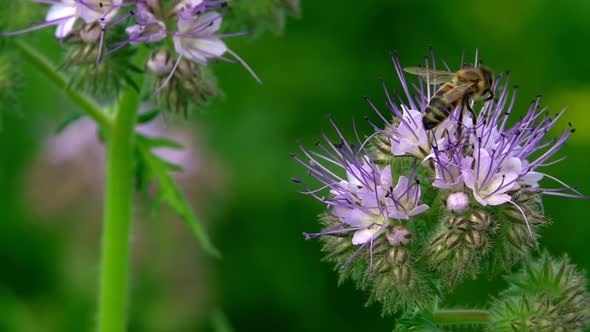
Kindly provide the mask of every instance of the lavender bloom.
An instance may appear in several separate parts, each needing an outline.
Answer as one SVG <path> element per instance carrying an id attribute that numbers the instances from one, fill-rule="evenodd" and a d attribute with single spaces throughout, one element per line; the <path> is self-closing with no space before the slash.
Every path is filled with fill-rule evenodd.
<path id="1" fill-rule="evenodd" d="M 545 110 L 539 107 L 540 97 L 533 103 L 522 119 L 510 127 L 506 125 L 509 114 L 512 113 L 516 90 L 508 104 L 508 89 L 504 86 L 498 94 L 498 102 L 486 104 L 482 109 L 478 117 L 478 124 L 470 129 L 469 142 L 473 147 L 473 155 L 465 158 L 468 162 L 464 163 L 462 172 L 466 185 L 472 190 L 477 201 L 484 205 L 496 205 L 511 201 L 509 193 L 522 188 L 543 194 L 580 198 L 585 197 L 574 188 L 568 185 L 546 173 L 540 172 L 540 168 L 561 161 L 550 161 L 574 132 L 573 128 L 568 129 L 556 139 L 546 141 L 547 134 L 554 126 L 563 113 L 552 116 L 546 116 Z M 538 182 L 545 177 L 553 180 L 563 187 L 555 189 L 541 188 Z M 530 158 L 534 155 L 538 157 Z"/>
<path id="2" fill-rule="evenodd" d="M 56 37 L 63 39 L 75 31 L 80 33 L 81 40 L 88 44 L 96 44 L 97 48 L 96 67 L 103 58 L 103 45 L 106 45 L 106 55 L 111 55 L 125 46 L 161 42 L 170 37 L 174 49 L 179 56 L 173 60 L 173 65 L 164 77 L 167 77 L 159 87 L 158 91 L 168 84 L 184 59 L 203 65 L 211 64 L 218 60 L 242 64 L 260 84 L 260 80 L 249 66 L 237 54 L 227 47 L 223 39 L 248 34 L 244 32 L 223 34 L 219 33 L 225 14 L 214 11 L 227 6 L 228 0 L 180 0 L 170 7 L 170 11 L 165 15 L 158 1 L 142 0 L 126 2 L 122 0 L 37 0 L 37 2 L 51 4 L 45 22 L 29 29 L 2 34 L 6 36 L 19 34 L 50 26 L 57 25 Z M 130 17 L 136 22 L 124 28 L 129 38 L 113 43 L 104 36 L 111 29 L 127 22 Z M 78 30 L 75 24 L 80 17 L 86 24 Z M 176 25 L 177 31 L 171 31 L 167 28 Z M 131 9 L 126 13 L 122 13 L 125 8 Z M 225 57 L 228 53 L 232 58 Z"/>
<path id="3" fill-rule="evenodd" d="M 123 0 L 64 0 L 60 1 L 46 0 L 36 0 L 35 2 L 50 4 L 51 6 L 48 11 L 45 22 L 36 25 L 30 28 L 24 29 L 19 31 L 4 33 L 2 35 L 7 36 L 16 35 L 33 31 L 52 26 L 57 26 L 55 33 L 56 38 L 62 39 L 69 35 L 73 29 L 76 22 L 80 17 L 87 24 L 99 21 L 103 24 L 107 23 L 116 15 L 119 8 L 122 4 Z"/>
<path id="4" fill-rule="evenodd" d="M 306 162 L 298 157 L 294 158 L 309 170 L 310 175 L 323 185 L 319 190 L 313 190 L 306 186 L 306 193 L 327 204 L 330 215 L 341 222 L 335 229 L 328 229 L 318 234 L 308 234 L 307 239 L 325 235 L 343 234 L 354 232 L 352 243 L 363 247 L 373 241 L 391 227 L 402 225 L 402 220 L 406 220 L 427 210 L 429 205 L 420 204 L 420 184 L 416 181 L 411 181 L 405 176 L 400 176 L 396 184 L 394 183 L 390 166 L 381 167 L 377 165 L 366 155 L 359 156 L 354 147 L 343 140 L 341 144 L 332 144 L 328 138 L 324 136 L 328 146 L 320 143 L 316 144 L 326 155 L 308 151 L 301 146 L 302 153 L 310 161 Z M 325 189 L 329 190 L 329 197 L 319 197 L 319 192 Z M 304 184 L 298 178 L 294 181 Z M 340 176 L 341 173 L 346 173 L 345 177 Z"/>
<path id="5" fill-rule="evenodd" d="M 435 149 L 433 158 L 435 173 L 435 177 L 433 181 L 433 186 L 437 188 L 453 191 L 461 191 L 464 186 L 462 171 L 462 166 L 464 162 L 462 154 L 454 154 L 450 156 Z"/>
<path id="6" fill-rule="evenodd" d="M 178 21 L 178 32 L 174 37 L 174 41 L 175 49 L 179 55 L 186 57 L 196 62 L 204 64 L 209 64 L 207 58 L 221 58 L 228 50 L 226 44 L 222 41 L 220 37 L 214 35 L 220 29 L 222 21 L 222 15 L 216 12 L 208 12 L 196 18 L 193 17 L 185 18 L 181 14 Z"/>
<path id="7" fill-rule="evenodd" d="M 475 199 L 484 206 L 488 205 L 499 205 L 511 200 L 510 197 L 506 192 L 512 189 L 515 184 L 519 174 L 517 168 L 520 161 L 518 158 L 510 158 L 510 161 L 503 164 L 498 162 L 493 155 L 490 155 L 486 149 L 480 149 L 475 152 L 477 158 L 469 157 L 465 158 L 467 164 L 473 167 L 464 169 L 462 173 L 464 178 L 465 184 L 468 188 L 472 189 Z"/>
<path id="8" fill-rule="evenodd" d="M 482 205 L 500 205 L 511 201 L 511 193 L 522 188 L 544 194 L 581 198 L 585 197 L 574 188 L 549 175 L 539 171 L 540 167 L 555 163 L 548 160 L 562 147 L 573 132 L 573 128 L 566 131 L 557 139 L 552 141 L 545 141 L 546 134 L 551 130 L 563 113 L 550 117 L 545 115 L 545 109 L 539 109 L 540 98 L 536 100 L 522 119 L 512 126 L 507 126 L 507 118 L 513 111 L 516 89 L 509 99 L 508 76 L 503 81 L 501 74 L 492 88 L 496 96 L 496 102 L 488 102 L 483 105 L 475 122 L 466 111 L 462 123 L 458 125 L 458 114 L 463 111 L 460 106 L 451 115 L 448 119 L 431 131 L 425 131 L 422 125 L 423 110 L 438 87 L 431 87 L 420 80 L 418 84 L 409 84 L 406 80 L 398 57 L 394 56 L 393 61 L 396 72 L 401 83 L 405 99 L 395 93 L 395 101 L 386 89 L 387 107 L 394 115 L 393 124 L 385 119 L 374 104 L 369 102 L 371 106 L 386 122 L 386 130 L 375 127 L 378 132 L 387 136 L 391 143 L 391 155 L 396 156 L 413 156 L 423 161 L 431 160 L 436 175 L 432 183 L 434 187 L 452 191 L 461 191 L 467 188 L 473 193 L 473 197 Z M 538 181 L 545 177 L 549 178 L 560 184 L 563 188 L 553 189 L 540 188 Z M 436 68 L 434 61 L 425 63 L 425 68 Z M 530 160 L 531 156 L 543 152 L 536 159 Z"/>
<path id="9" fill-rule="evenodd" d="M 225 34 L 216 34 L 221 26 L 223 15 L 214 11 L 210 11 L 196 17 L 193 15 L 188 15 L 185 13 L 200 13 L 201 8 L 207 2 L 191 1 L 187 1 L 180 8 L 178 15 L 177 31 L 173 37 L 174 45 L 175 49 L 179 56 L 168 78 L 159 89 L 161 89 L 170 81 L 183 57 L 195 62 L 206 65 L 213 63 L 209 58 L 220 60 L 232 63 L 237 62 L 223 56 L 226 52 L 231 55 L 248 70 L 253 77 L 261 84 L 261 81 L 250 67 L 234 52 L 230 50 L 222 40 L 224 38 L 243 35 L 245 33 Z M 192 2 L 195 3 L 194 7 L 189 7 Z"/>
<path id="10" fill-rule="evenodd" d="M 161 41 L 167 37 L 167 32 L 165 23 L 155 17 L 148 6 L 140 2 L 136 5 L 136 9 L 134 12 L 134 16 L 136 20 L 136 24 L 128 27 L 125 30 L 129 37 L 127 41 L 120 43 L 124 45 L 128 43 L 134 44 L 143 43 L 152 43 Z"/>
<path id="11" fill-rule="evenodd" d="M 393 142 L 391 145 L 391 151 L 394 156 L 401 156 L 408 155 L 423 159 L 429 154 L 430 146 L 428 135 L 422 124 L 422 115 L 420 111 L 408 109 L 405 109 L 401 120 L 397 127 L 391 127 L 390 138 Z"/>

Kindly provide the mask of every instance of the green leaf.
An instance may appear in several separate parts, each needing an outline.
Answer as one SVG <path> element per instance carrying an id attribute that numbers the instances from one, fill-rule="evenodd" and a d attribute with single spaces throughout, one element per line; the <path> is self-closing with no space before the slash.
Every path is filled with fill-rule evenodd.
<path id="1" fill-rule="evenodd" d="M 153 120 L 160 114 L 160 110 L 158 108 L 154 108 L 147 112 L 139 114 L 138 117 L 137 121 L 140 125 L 141 124 L 147 123 Z"/>
<path id="2" fill-rule="evenodd" d="M 85 116 L 86 114 L 80 112 L 76 112 L 67 116 L 64 120 L 59 123 L 55 130 L 55 135 L 59 134 L 64 131 L 67 127 Z"/>
<path id="3" fill-rule="evenodd" d="M 144 146 L 149 149 L 158 148 L 168 148 L 178 150 L 182 150 L 185 148 L 181 144 L 175 141 L 166 138 L 160 137 L 154 137 L 141 134 L 137 133 L 137 140 Z"/>
<path id="4" fill-rule="evenodd" d="M 409 310 L 402 315 L 398 320 L 395 327 L 394 332 L 412 331 L 423 332 L 443 332 L 444 330 L 438 326 L 435 322 L 431 312 L 427 311 L 413 310 Z"/>
<path id="5" fill-rule="evenodd" d="M 151 150 L 153 141 L 147 140 L 143 136 L 138 136 L 137 143 L 137 149 L 144 164 L 145 170 L 149 174 L 148 178 L 154 180 L 158 183 L 158 197 L 160 202 L 169 206 L 186 224 L 205 250 L 210 254 L 216 257 L 220 257 L 220 253 L 213 245 L 207 233 L 193 211 L 185 196 L 180 189 L 174 178 L 170 173 L 174 169 L 171 164 L 154 154 Z"/>

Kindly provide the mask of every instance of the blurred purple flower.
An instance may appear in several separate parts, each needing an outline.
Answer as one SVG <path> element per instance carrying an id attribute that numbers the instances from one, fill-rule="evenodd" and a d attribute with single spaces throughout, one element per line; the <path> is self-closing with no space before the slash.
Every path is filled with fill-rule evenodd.
<path id="1" fill-rule="evenodd" d="M 56 38 L 62 39 L 69 35 L 78 19 L 82 19 L 86 23 L 100 22 L 103 25 L 111 21 L 116 15 L 119 8 L 123 5 L 123 0 L 34 0 L 32 1 L 51 5 L 46 16 L 45 22 L 37 24 L 32 27 L 18 31 L 3 33 L 0 35 L 7 36 L 16 35 L 33 31 L 52 26 L 57 26 L 55 34 Z"/>
<path id="2" fill-rule="evenodd" d="M 222 39 L 230 37 L 240 36 L 247 33 L 219 34 L 217 33 L 221 26 L 224 14 L 213 11 L 209 11 L 197 16 L 191 15 L 186 15 L 187 12 L 201 13 L 199 10 L 193 9 L 189 6 L 187 7 L 181 7 L 178 17 L 177 28 L 177 32 L 173 34 L 173 41 L 178 57 L 168 77 L 160 87 L 161 90 L 172 78 L 182 59 L 187 58 L 194 62 L 205 65 L 212 64 L 214 60 L 219 60 L 232 63 L 238 62 L 242 64 L 259 83 L 261 82 L 257 75 L 253 71 L 236 53 L 229 49 Z M 227 52 L 237 60 L 235 61 L 224 56 Z M 197 1 L 196 7 L 200 8 L 202 4 Z"/>
<path id="3" fill-rule="evenodd" d="M 99 211 L 92 211 L 98 206 L 96 202 L 101 200 L 104 172 L 104 148 L 98 139 L 96 126 L 91 119 L 83 118 L 68 126 L 60 135 L 52 135 L 46 139 L 44 148 L 27 175 L 28 198 L 41 215 L 70 213 L 74 210 L 84 214 L 92 213 L 99 214 Z M 213 195 L 223 195 L 225 186 L 220 184 L 226 181 L 224 167 L 209 154 L 203 144 L 194 133 L 194 128 L 177 128 L 171 132 L 163 122 L 158 120 L 138 127 L 137 131 L 144 135 L 154 137 L 167 137 L 181 144 L 184 150 L 160 148 L 152 151 L 166 161 L 179 165 L 183 168 L 183 172 L 175 172 L 174 175 L 195 203 L 204 203 L 199 207 L 200 211 L 208 211 L 205 197 Z M 51 195 L 47 194 L 51 187 Z"/>

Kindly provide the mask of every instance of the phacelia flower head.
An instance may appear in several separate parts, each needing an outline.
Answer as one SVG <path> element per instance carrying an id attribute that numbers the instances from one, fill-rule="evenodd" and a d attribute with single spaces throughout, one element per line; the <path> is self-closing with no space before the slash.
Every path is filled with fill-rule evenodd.
<path id="1" fill-rule="evenodd" d="M 80 72 L 78 76 L 94 81 L 104 79 L 125 84 L 134 85 L 130 75 L 141 71 L 131 60 L 135 49 L 148 44 L 150 49 L 156 48 L 156 53 L 166 52 L 171 55 L 172 66 L 157 66 L 156 79 L 159 83 L 155 88 L 164 95 L 161 99 L 168 99 L 167 105 L 185 104 L 176 101 L 191 95 L 201 95 L 200 100 L 205 94 L 201 91 L 210 91 L 215 82 L 205 81 L 201 68 L 219 61 L 242 64 L 259 83 L 261 81 L 254 72 L 237 53 L 229 48 L 223 39 L 245 35 L 249 32 L 221 33 L 224 17 L 229 13 L 228 0 L 178 0 L 165 2 L 152 0 L 125 1 L 121 0 L 43 0 L 38 2 L 49 4 L 46 21 L 33 27 L 19 31 L 3 33 L 3 37 L 16 35 L 50 26 L 57 26 L 56 37 L 69 47 L 65 67 L 70 69 L 74 63 Z M 188 82 L 181 81 L 186 76 L 186 71 L 192 68 L 199 79 Z M 150 57 L 146 66 L 150 69 L 154 68 L 153 58 L 161 59 L 159 54 Z M 88 64 L 95 73 L 80 68 Z M 182 65 L 183 74 L 176 74 Z M 196 64 L 187 66 L 186 60 Z M 163 89 L 170 84 L 174 89 Z M 97 78 L 97 73 L 103 73 L 103 77 Z M 195 89 L 194 82 L 200 85 Z"/>
<path id="2" fill-rule="evenodd" d="M 349 143 L 341 136 L 342 141 L 337 144 L 331 142 L 328 137 L 324 136 L 325 142 L 315 144 L 323 153 L 311 152 L 301 147 L 303 157 L 294 156 L 296 160 L 307 168 L 311 177 L 321 184 L 320 190 L 313 190 L 298 179 L 294 180 L 304 185 L 307 193 L 326 204 L 329 216 L 333 218 L 336 225 L 319 233 L 307 234 L 307 239 L 322 236 L 353 234 L 350 240 L 353 245 L 359 245 L 359 252 L 389 230 L 406 223 L 416 216 L 426 211 L 430 207 L 421 202 L 421 191 L 419 181 L 410 179 L 416 178 L 411 174 L 398 176 L 396 181 L 390 166 L 379 166 L 372 161 L 369 156 L 361 154 L 355 146 Z M 322 190 L 326 191 L 324 196 L 320 195 Z M 339 134 L 340 132 L 336 125 L 332 122 Z"/>
<path id="3" fill-rule="evenodd" d="M 389 92 L 384 84 L 387 114 L 381 112 L 380 107 L 367 98 L 368 103 L 384 123 L 379 124 L 367 117 L 374 131 L 362 139 L 355 130 L 357 144 L 350 144 L 333 122 L 340 142 L 335 144 L 324 134 L 324 141 L 316 144 L 320 152 L 312 152 L 300 147 L 303 155 L 295 158 L 321 186 L 313 189 L 297 179 L 306 188 L 305 192 L 327 205 L 327 212 L 320 217 L 325 229 L 318 233 L 306 234 L 306 238 L 322 237 L 328 259 L 343 267 L 342 276 L 353 278 L 359 287 L 371 289 L 371 299 L 383 302 L 386 313 L 406 304 L 420 306 L 429 294 L 448 291 L 468 276 L 476 276 L 484 264 L 494 271 L 510 269 L 537 246 L 537 228 L 548 222 L 544 215 L 541 195 L 585 198 L 577 189 L 544 172 L 543 167 L 561 161 L 552 159 L 575 131 L 570 127 L 554 139 L 546 139 L 564 113 L 549 116 L 537 98 L 518 121 L 510 121 L 509 116 L 515 112 L 516 89 L 509 89 L 509 76 L 504 72 L 494 79 L 481 75 L 491 98 L 476 101 L 473 94 L 465 93 L 462 103 L 451 104 L 447 117 L 433 127 L 426 128 L 424 123 L 425 111 L 436 92 L 454 90 L 418 76 L 416 84 L 406 79 L 399 57 L 393 56 L 393 63 L 401 85 L 401 94 Z M 432 62 L 427 58 L 422 70 L 448 78 L 455 74 L 445 63 L 445 74 L 437 70 L 433 55 Z M 422 282 L 424 276 L 441 281 L 434 287 Z M 557 182 L 557 188 L 547 188 L 542 181 Z M 476 54 L 475 65 L 469 67 L 477 71 L 480 63 Z M 446 81 L 456 86 L 457 81 Z"/>
<path id="4" fill-rule="evenodd" d="M 508 89 L 504 88 L 500 91 L 498 101 L 482 109 L 478 117 L 478 124 L 470 128 L 468 138 L 472 148 L 470 156 L 465 158 L 469 160 L 464 165 L 462 173 L 465 179 L 466 186 L 472 190 L 476 199 L 483 205 L 497 205 L 510 201 L 510 197 L 506 194 L 520 189 L 533 191 L 542 194 L 555 195 L 578 198 L 585 197 L 574 188 L 548 174 L 542 172 L 542 167 L 559 162 L 550 160 L 567 141 L 574 131 L 571 126 L 555 139 L 546 140 L 548 134 L 563 115 L 563 111 L 553 116 L 548 116 L 546 110 L 540 108 L 540 96 L 533 102 L 524 116 L 512 126 L 507 126 L 508 116 L 514 111 L 513 107 L 516 90 L 514 90 L 511 103 L 507 103 L 508 97 Z M 539 182 L 545 177 L 553 180 L 562 187 L 555 189 L 541 188 Z"/>
<path id="5" fill-rule="evenodd" d="M 491 205 L 514 204 L 512 196 L 516 191 L 522 190 L 543 194 L 580 198 L 584 197 L 579 191 L 548 174 L 541 171 L 542 167 L 556 163 L 551 159 L 567 141 L 574 131 L 570 126 L 557 139 L 547 140 L 547 136 L 564 112 L 551 116 L 540 105 L 540 97 L 533 102 L 524 116 L 510 127 L 508 119 L 513 112 L 517 89 L 509 89 L 509 77 L 503 73 L 496 79 L 492 88 L 492 93 L 496 98 L 483 103 L 476 120 L 459 105 L 446 120 L 432 130 L 425 130 L 422 124 L 423 115 L 427 105 L 439 86 L 431 86 L 420 80 L 418 84 L 411 84 L 406 80 L 399 58 L 395 55 L 393 62 L 405 95 L 405 99 L 396 94 L 395 98 L 399 103 L 386 91 L 387 99 L 387 107 L 393 114 L 394 118 L 392 122 L 386 120 L 386 129 L 375 128 L 379 134 L 390 140 L 391 156 L 411 156 L 430 164 L 435 173 L 431 184 L 435 187 L 454 192 L 466 190 L 470 192 L 476 202 L 483 206 Z M 559 188 L 542 188 L 539 183 L 543 178 L 549 178 L 559 184 Z M 434 60 L 425 64 L 425 68 L 436 68 Z M 369 104 L 385 119 L 374 104 Z M 459 123 L 461 111 L 463 120 Z"/>

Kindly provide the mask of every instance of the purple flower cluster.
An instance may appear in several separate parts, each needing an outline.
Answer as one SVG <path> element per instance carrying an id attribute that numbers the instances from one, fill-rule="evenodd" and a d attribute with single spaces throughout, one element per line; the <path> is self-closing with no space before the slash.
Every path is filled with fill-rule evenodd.
<path id="1" fill-rule="evenodd" d="M 113 0 L 37 0 L 33 1 L 50 5 L 45 21 L 30 28 L 14 32 L 3 33 L 4 36 L 16 35 L 56 25 L 55 36 L 62 41 L 76 31 L 76 23 L 81 19 L 85 25 L 79 32 L 84 41 L 99 43 L 98 63 L 103 56 L 107 56 L 128 45 L 161 43 L 165 44 L 169 38 L 177 55 L 172 66 L 169 57 L 148 67 L 156 73 L 167 77 L 160 88 L 167 84 L 173 76 L 183 58 L 205 66 L 218 60 L 233 63 L 241 63 L 252 75 L 256 80 L 260 81 L 254 72 L 236 53 L 229 49 L 223 39 L 247 34 L 245 32 L 226 34 L 219 33 L 225 13 L 217 11 L 226 7 L 229 0 L 180 0 L 166 6 L 159 0 L 139 0 L 135 1 Z M 111 30 L 126 24 L 127 39 L 111 43 L 105 45 L 105 35 Z M 224 55 L 229 54 L 232 58 Z"/>
<path id="2" fill-rule="evenodd" d="M 478 114 L 475 118 L 458 106 L 447 119 L 430 131 L 423 126 L 424 111 L 431 98 L 440 86 L 430 86 L 420 79 L 414 83 L 407 82 L 399 58 L 394 56 L 393 61 L 404 95 L 392 94 L 384 87 L 387 98 L 386 106 L 393 115 L 393 122 L 381 113 L 376 105 L 368 99 L 370 105 L 386 124 L 381 125 L 370 122 L 376 131 L 365 140 L 357 139 L 358 145 L 348 143 L 341 131 L 332 123 L 339 136 L 340 143 L 334 144 L 324 135 L 325 142 L 316 144 L 321 152 L 311 152 L 301 146 L 302 156 L 294 156 L 308 171 L 310 176 L 320 183 L 320 187 L 314 190 L 299 179 L 294 180 L 304 185 L 306 193 L 327 204 L 329 217 L 336 221 L 334 226 L 316 234 L 308 234 L 306 238 L 353 233 L 351 240 L 353 245 L 360 245 L 358 252 L 384 233 L 393 247 L 401 245 L 392 232 L 408 232 L 407 224 L 415 216 L 427 210 L 429 206 L 421 202 L 421 189 L 435 190 L 447 205 L 447 213 L 461 214 L 471 208 L 481 210 L 491 206 L 508 206 L 519 210 L 530 231 L 526 210 L 517 199 L 523 193 L 537 196 L 541 194 L 580 198 L 585 197 L 573 187 L 546 173 L 542 169 L 561 160 L 551 160 L 574 132 L 571 126 L 555 139 L 547 140 L 547 136 L 564 113 L 549 115 L 540 105 L 540 97 L 535 100 L 520 119 L 510 125 L 509 115 L 513 113 L 517 89 L 509 89 L 509 75 L 503 73 L 495 81 L 492 90 L 496 98 L 482 104 L 471 101 L 471 106 L 475 106 Z M 402 174 L 392 174 L 392 167 L 398 159 L 414 159 L 414 167 L 399 168 Z M 559 187 L 547 188 L 538 183 L 545 178 L 552 180 Z M 426 61 L 426 68 L 435 68 L 435 61 Z"/>
<path id="3" fill-rule="evenodd" d="M 368 155 L 345 140 L 335 123 L 331 121 L 341 140 L 339 144 L 332 143 L 328 137 L 324 134 L 324 142 L 319 142 L 315 145 L 321 150 L 322 154 L 307 150 L 300 146 L 304 159 L 294 155 L 292 156 L 309 171 L 309 175 L 321 184 L 320 189 L 312 189 L 299 179 L 294 177 L 295 182 L 302 184 L 306 189 L 305 193 L 327 204 L 330 216 L 340 221 L 335 226 L 314 234 L 305 234 L 308 239 L 328 235 L 340 235 L 352 233 L 352 244 L 360 246 L 356 254 L 368 246 L 372 247 L 374 240 L 384 233 L 391 245 L 397 246 L 406 241 L 407 232 L 403 226 L 405 222 L 429 209 L 428 205 L 420 203 L 421 189 L 415 174 L 401 175 L 395 181 L 390 165 L 377 165 Z M 320 192 L 328 190 L 328 197 L 320 196 Z"/>
<path id="4" fill-rule="evenodd" d="M 472 119 L 469 113 L 464 112 L 462 123 L 458 123 L 459 113 L 463 111 L 460 105 L 446 121 L 431 131 L 425 130 L 422 125 L 423 112 L 435 89 L 425 91 L 424 84 L 412 85 L 415 92 L 415 97 L 410 92 L 410 86 L 405 78 L 398 57 L 393 58 L 398 76 L 408 99 L 399 108 L 388 94 L 388 107 L 396 117 L 393 124 L 388 124 L 385 130 L 377 129 L 389 138 L 392 156 L 413 156 L 422 160 L 424 164 L 431 160 L 436 174 L 431 184 L 437 188 L 454 192 L 468 191 L 481 206 L 513 203 L 510 194 L 523 188 L 541 194 L 580 198 L 584 197 L 579 191 L 542 171 L 542 167 L 559 162 L 550 160 L 567 141 L 574 131 L 571 126 L 555 139 L 547 140 L 546 138 L 564 112 L 549 116 L 545 109 L 540 107 L 540 96 L 533 102 L 524 115 L 512 125 L 508 125 L 509 117 L 513 112 L 517 89 L 509 89 L 509 75 L 500 75 L 492 88 L 496 99 L 483 104 L 476 119 Z M 545 177 L 554 180 L 561 188 L 552 189 L 540 187 L 539 181 Z"/>

